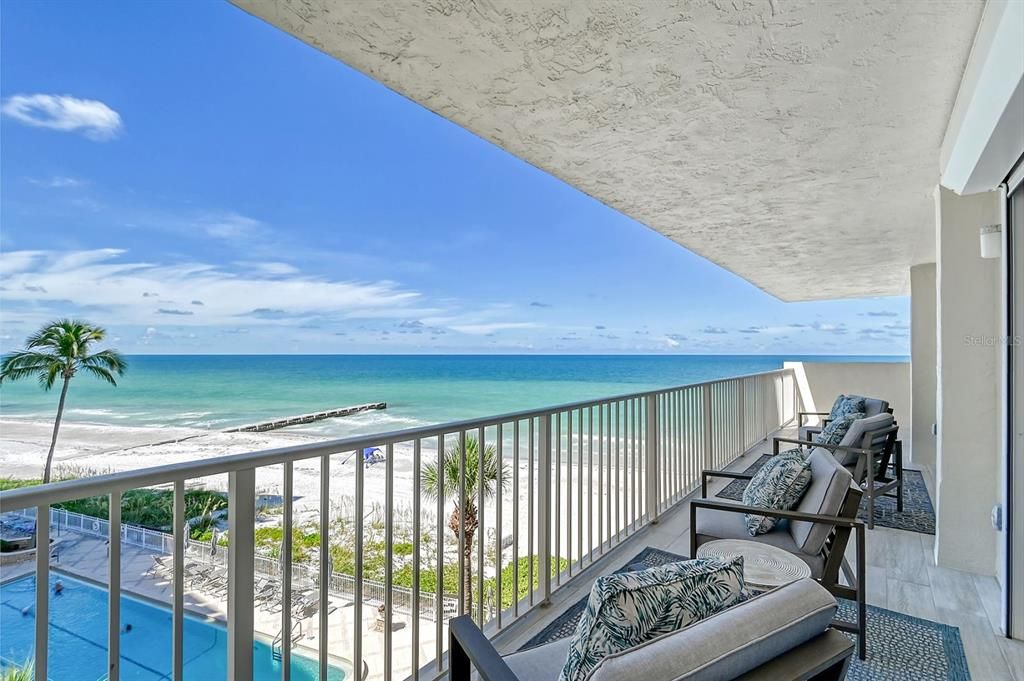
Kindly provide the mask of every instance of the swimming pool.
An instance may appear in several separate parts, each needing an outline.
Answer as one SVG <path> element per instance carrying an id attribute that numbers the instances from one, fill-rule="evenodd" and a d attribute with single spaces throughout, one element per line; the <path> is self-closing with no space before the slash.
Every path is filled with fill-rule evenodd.
<path id="1" fill-rule="evenodd" d="M 66 576 L 50 573 L 51 587 L 58 578 L 65 584 L 63 592 L 50 598 L 49 652 L 48 677 L 54 681 L 96 681 L 106 673 L 107 641 L 107 593 L 105 589 Z M 157 681 L 171 678 L 171 610 L 121 595 L 121 678 L 125 681 Z M 33 656 L 35 576 L 28 576 L 0 584 L 0 658 L 17 663 L 29 660 Z M 184 676 L 187 681 L 218 681 L 227 677 L 226 628 L 185 614 L 183 640 Z M 281 663 L 273 659 L 269 642 L 257 640 L 254 645 L 254 681 L 276 681 L 281 678 Z M 299 681 L 318 681 L 318 661 L 292 652 L 292 679 Z M 329 667 L 328 681 L 343 681 L 347 674 L 339 667 Z M 28 615 L 21 614 L 25 607 L 31 608 Z M 123 631 L 126 624 L 132 624 L 131 631 Z"/>

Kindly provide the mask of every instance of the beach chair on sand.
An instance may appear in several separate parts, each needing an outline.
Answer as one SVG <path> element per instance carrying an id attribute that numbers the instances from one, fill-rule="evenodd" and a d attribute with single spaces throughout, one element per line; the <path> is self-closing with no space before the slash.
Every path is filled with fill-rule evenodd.
<path id="1" fill-rule="evenodd" d="M 365 466 L 372 465 L 384 461 L 384 456 L 380 449 L 375 447 L 363 449 L 363 461 Z"/>

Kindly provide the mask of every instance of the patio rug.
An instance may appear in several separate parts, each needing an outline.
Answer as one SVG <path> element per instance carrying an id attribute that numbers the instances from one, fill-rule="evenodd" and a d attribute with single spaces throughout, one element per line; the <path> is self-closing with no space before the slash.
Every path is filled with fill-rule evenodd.
<path id="1" fill-rule="evenodd" d="M 854 652 L 848 678 L 853 681 L 971 681 L 958 628 L 869 605 L 867 614 L 868 630 L 868 657 L 862 662 Z M 587 598 L 585 597 L 569 608 L 519 649 L 524 650 L 572 635 L 579 619 L 585 609 Z M 686 558 L 651 547 L 647 547 L 617 572 L 648 568 Z M 856 603 L 840 599 L 840 619 L 855 621 Z"/>
<path id="2" fill-rule="evenodd" d="M 918 471 L 904 469 L 904 512 L 896 512 L 896 498 L 878 497 L 875 501 L 875 525 L 879 526 L 933 535 L 935 534 L 935 512 L 922 474 Z M 747 484 L 746 480 L 734 480 L 715 496 L 735 501 L 741 501 L 743 492 Z M 770 455 L 763 455 L 743 472 L 752 474 L 758 470 L 770 459 Z M 867 522 L 867 499 L 864 498 L 860 507 L 857 518 Z"/>

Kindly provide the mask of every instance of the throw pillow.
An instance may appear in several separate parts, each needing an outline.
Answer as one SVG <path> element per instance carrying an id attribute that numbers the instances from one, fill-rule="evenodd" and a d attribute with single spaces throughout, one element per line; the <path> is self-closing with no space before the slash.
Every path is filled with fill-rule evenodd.
<path id="1" fill-rule="evenodd" d="M 828 418 L 830 421 L 838 419 L 850 413 L 859 412 L 866 412 L 866 398 L 855 395 L 840 395 L 833 404 Z"/>
<path id="2" fill-rule="evenodd" d="M 789 510 L 798 502 L 812 479 L 808 462 L 798 450 L 791 450 L 772 457 L 753 477 L 743 493 L 742 501 L 744 505 L 777 510 Z M 778 522 L 779 518 L 755 514 L 745 514 L 746 527 L 751 536 L 764 534 L 772 530 Z"/>
<path id="3" fill-rule="evenodd" d="M 843 439 L 854 422 L 865 417 L 865 413 L 862 410 L 857 412 L 849 412 L 825 425 L 820 432 L 814 436 L 814 442 L 819 444 L 828 445 L 838 445 Z"/>
<path id="4" fill-rule="evenodd" d="M 559 681 L 583 681 L 606 656 L 631 648 L 656 637 L 682 628 L 736 604 L 745 598 L 742 556 L 734 559 L 699 559 L 667 564 L 638 572 L 619 573 L 599 577 L 593 585 L 586 607 L 571 641 L 566 662 L 559 676 Z"/>

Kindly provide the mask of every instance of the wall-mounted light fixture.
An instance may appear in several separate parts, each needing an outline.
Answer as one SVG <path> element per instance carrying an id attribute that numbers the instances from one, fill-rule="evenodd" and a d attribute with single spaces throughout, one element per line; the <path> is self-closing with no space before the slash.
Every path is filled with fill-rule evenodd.
<path id="1" fill-rule="evenodd" d="M 980 229 L 980 254 L 982 258 L 990 259 L 999 258 L 1001 255 L 1001 225 L 997 224 L 983 226 Z"/>

